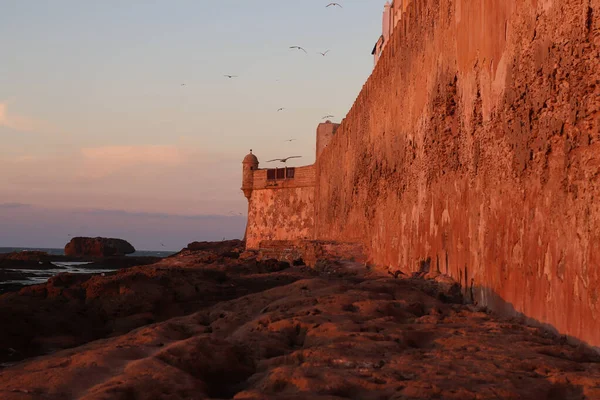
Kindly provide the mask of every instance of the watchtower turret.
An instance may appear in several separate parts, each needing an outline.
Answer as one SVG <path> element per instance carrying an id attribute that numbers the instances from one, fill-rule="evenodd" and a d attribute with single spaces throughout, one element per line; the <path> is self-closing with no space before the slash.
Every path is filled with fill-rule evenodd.
<path id="1" fill-rule="evenodd" d="M 252 152 L 250 149 L 250 154 L 246 155 L 242 162 L 243 166 L 242 186 L 241 188 L 246 198 L 250 199 L 251 194 L 253 189 L 253 179 L 254 171 L 258 169 L 259 163 L 258 159 Z"/>
<path id="2" fill-rule="evenodd" d="M 334 136 L 339 124 L 333 123 L 329 120 L 318 125 L 316 135 L 316 159 L 318 159 L 323 151 L 328 145 Z"/>

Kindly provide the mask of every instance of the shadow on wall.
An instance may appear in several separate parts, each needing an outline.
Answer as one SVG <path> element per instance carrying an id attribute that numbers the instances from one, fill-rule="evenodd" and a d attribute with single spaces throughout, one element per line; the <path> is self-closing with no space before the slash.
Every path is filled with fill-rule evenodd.
<path id="1" fill-rule="evenodd" d="M 582 352 L 582 356 L 590 352 L 600 355 L 600 347 L 594 346 L 574 336 L 562 334 L 557 328 L 550 324 L 542 322 L 534 318 L 528 316 L 517 310 L 512 304 L 503 298 L 493 289 L 485 286 L 475 285 L 472 277 L 469 281 L 468 268 L 466 265 L 464 270 L 460 270 L 458 283 L 465 303 L 470 304 L 482 305 L 486 307 L 502 317 L 513 318 L 519 323 L 539 328 L 551 335 L 559 338 L 562 342 L 579 347 Z M 448 269 L 446 266 L 445 271 L 441 271 L 439 256 L 435 265 L 432 265 L 432 260 L 429 256 L 427 259 L 417 261 L 418 268 L 416 274 L 424 275 L 434 270 L 438 273 L 448 275 Z"/>
<path id="2" fill-rule="evenodd" d="M 582 358 L 591 357 L 591 352 L 596 356 L 600 354 L 600 347 L 593 346 L 573 336 L 561 334 L 553 325 L 539 321 L 524 314 L 516 310 L 512 303 L 505 300 L 491 288 L 483 286 L 476 286 L 466 287 L 461 285 L 465 301 L 476 304 L 481 304 L 483 299 L 485 299 L 485 306 L 499 315 L 505 317 L 513 318 L 518 322 L 527 325 L 539 328 L 551 335 L 559 338 L 563 342 L 578 347 Z M 566 397 L 556 397 L 560 399 Z"/>

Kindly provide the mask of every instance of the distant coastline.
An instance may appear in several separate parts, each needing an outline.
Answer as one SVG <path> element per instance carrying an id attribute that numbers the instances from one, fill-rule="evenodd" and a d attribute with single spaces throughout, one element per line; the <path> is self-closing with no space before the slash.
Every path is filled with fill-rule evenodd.
<path id="1" fill-rule="evenodd" d="M 64 248 L 41 248 L 19 247 L 0 247 L 0 254 L 15 252 L 30 251 L 40 251 L 45 252 L 51 255 L 64 255 Z M 176 251 L 154 251 L 140 250 L 128 255 L 130 257 L 144 257 L 148 256 L 155 257 L 166 257 L 176 253 Z"/>

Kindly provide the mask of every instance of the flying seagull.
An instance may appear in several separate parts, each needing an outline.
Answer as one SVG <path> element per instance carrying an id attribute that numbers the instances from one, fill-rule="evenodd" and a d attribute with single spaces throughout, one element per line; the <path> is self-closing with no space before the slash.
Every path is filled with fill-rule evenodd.
<path id="1" fill-rule="evenodd" d="M 278 112 L 283 110 L 286 108 L 281 107 L 283 108 L 280 108 L 277 110 Z"/>
<path id="2" fill-rule="evenodd" d="M 232 75 L 223 75 L 226 77 L 232 79 L 230 78 L 235 78 L 238 76 Z"/>
<path id="3" fill-rule="evenodd" d="M 326 8 L 332 6 L 337 6 L 341 8 L 343 8 L 340 4 L 333 2 L 334 3 L 329 3 L 326 7 Z"/>
<path id="4" fill-rule="evenodd" d="M 322 54 L 320 55 L 324 56 L 331 50 L 328 50 L 324 52 L 318 52 L 318 54 Z"/>
<path id="5" fill-rule="evenodd" d="M 323 119 L 332 118 L 335 116 L 331 115 L 327 115 L 322 118 Z"/>
<path id="6" fill-rule="evenodd" d="M 186 86 L 186 84 L 184 83 L 182 83 L 181 86 Z"/>
<path id="7" fill-rule="evenodd" d="M 284 163 L 288 162 L 286 161 L 292 158 L 301 158 L 301 156 L 290 156 L 290 157 L 279 159 L 268 160 L 267 162 L 279 161 L 283 163 Z"/>
<path id="8" fill-rule="evenodd" d="M 307 55 L 307 51 L 303 48 L 299 46 L 291 46 L 288 48 L 292 49 L 296 49 L 301 50 L 305 52 Z"/>
<path id="9" fill-rule="evenodd" d="M 295 140 L 297 139 L 287 139 L 289 140 L 285 140 L 285 142 L 290 142 Z"/>

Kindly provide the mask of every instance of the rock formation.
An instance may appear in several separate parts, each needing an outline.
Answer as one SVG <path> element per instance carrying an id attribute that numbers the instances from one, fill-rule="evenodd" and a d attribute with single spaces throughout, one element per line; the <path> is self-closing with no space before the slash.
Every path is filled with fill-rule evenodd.
<path id="1" fill-rule="evenodd" d="M 218 262 L 205 250 L 187 250 L 151 266 L 137 267 L 107 276 L 58 276 L 45 285 L 24 289 L 18 294 L 0 296 L 0 362 L 20 357 L 52 353 L 0 370 L 0 396 L 3 400 L 94 399 L 346 399 L 567 399 L 600 398 L 600 357 L 584 349 L 565 344 L 563 340 L 537 328 L 526 327 L 517 320 L 499 319 L 485 309 L 456 303 L 455 286 L 432 272 L 393 277 L 355 262 L 319 262 L 316 268 L 224 258 Z M 99 337 L 107 338 L 83 344 Z"/>
<path id="2" fill-rule="evenodd" d="M 220 242 L 210 242 L 204 241 L 200 242 L 196 241 L 188 244 L 186 248 L 187 250 L 198 251 L 214 251 L 222 253 L 225 252 L 239 251 L 244 249 L 245 245 L 244 241 L 238 240 L 225 240 Z"/>
<path id="3" fill-rule="evenodd" d="M 131 253 L 135 252 L 135 248 L 128 242 L 122 239 L 95 237 L 97 238 L 83 237 L 74 237 L 65 247 L 65 255 L 70 256 L 79 256 L 102 257 L 131 254 Z"/>

